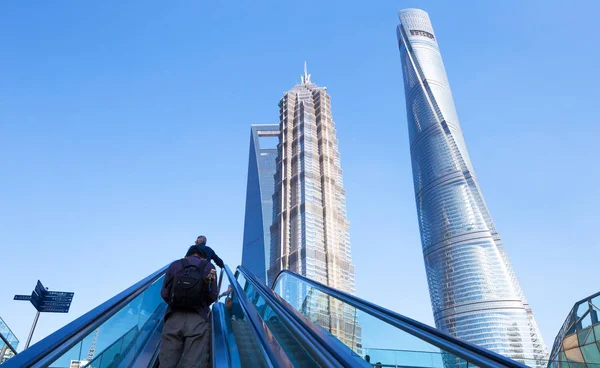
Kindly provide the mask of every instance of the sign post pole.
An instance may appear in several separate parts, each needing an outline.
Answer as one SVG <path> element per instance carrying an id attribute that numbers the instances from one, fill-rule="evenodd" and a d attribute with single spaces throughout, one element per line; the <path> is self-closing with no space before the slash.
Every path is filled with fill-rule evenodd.
<path id="1" fill-rule="evenodd" d="M 33 334 L 39 318 L 41 312 L 37 311 L 28 337 L 25 345 L 25 349 L 27 349 L 29 347 Z"/>
<path id="2" fill-rule="evenodd" d="M 41 312 L 60 313 L 68 313 L 74 294 L 73 292 L 55 291 L 51 291 L 38 280 L 35 288 L 31 295 L 15 295 L 13 300 L 26 301 L 30 301 L 37 311 L 28 337 L 25 345 L 25 349 L 29 348 L 39 317 Z"/>

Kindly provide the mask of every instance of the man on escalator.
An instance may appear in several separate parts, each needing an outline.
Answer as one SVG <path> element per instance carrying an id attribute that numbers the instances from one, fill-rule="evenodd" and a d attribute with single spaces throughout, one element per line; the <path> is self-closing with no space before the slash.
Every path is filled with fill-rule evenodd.
<path id="1" fill-rule="evenodd" d="M 217 300 L 218 293 L 215 268 L 207 258 L 206 254 L 198 245 L 190 246 L 185 258 L 173 262 L 169 267 L 166 272 L 161 292 L 161 296 L 168 306 L 165 316 L 159 360 L 160 368 L 201 368 L 208 367 L 210 363 L 210 355 L 209 306 Z"/>
<path id="2" fill-rule="evenodd" d="M 214 251 L 211 247 L 206 246 L 207 240 L 206 236 L 201 235 L 197 237 L 195 244 L 202 250 L 206 253 L 206 259 L 210 261 L 214 261 L 215 264 L 221 268 L 223 268 L 224 264 L 222 260 Z"/>

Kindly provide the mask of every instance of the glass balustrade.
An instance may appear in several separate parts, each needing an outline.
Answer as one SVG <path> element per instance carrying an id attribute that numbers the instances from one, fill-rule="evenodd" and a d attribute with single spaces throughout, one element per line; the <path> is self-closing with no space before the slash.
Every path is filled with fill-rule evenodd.
<path id="1" fill-rule="evenodd" d="M 343 301 L 308 283 L 304 280 L 291 273 L 283 273 L 278 278 L 273 290 L 292 307 L 321 328 L 326 332 L 339 340 L 374 366 L 389 367 L 406 367 L 431 368 L 478 367 L 473 363 L 467 361 L 391 324 L 366 308 L 363 310 Z"/>
<path id="2" fill-rule="evenodd" d="M 272 307 L 246 279 L 240 272 L 235 275 L 239 284 L 258 311 L 260 316 L 283 349 L 295 367 L 319 367 L 318 362 L 313 359 L 310 353 L 305 350 L 300 342 L 298 341 L 293 332 L 290 331 L 281 320 L 279 315 L 274 311 Z"/>
<path id="3" fill-rule="evenodd" d="M 128 354 L 139 350 L 145 343 L 150 334 L 149 332 L 162 320 L 166 306 L 160 295 L 164 276 L 155 281 L 140 294 L 82 339 L 64 354 L 53 362 L 49 367 L 67 367 L 72 368 L 87 367 L 94 368 L 117 367 Z"/>

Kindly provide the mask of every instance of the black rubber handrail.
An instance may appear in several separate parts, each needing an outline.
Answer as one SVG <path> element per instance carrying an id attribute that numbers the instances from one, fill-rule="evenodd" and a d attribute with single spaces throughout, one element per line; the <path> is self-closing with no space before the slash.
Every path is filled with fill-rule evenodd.
<path id="1" fill-rule="evenodd" d="M 58 330 L 12 358 L 3 364 L 1 368 L 45 367 L 49 365 L 64 354 L 70 349 L 112 316 L 143 292 L 164 274 L 168 266 L 165 266 L 115 296 L 97 307 Z"/>
<path id="2" fill-rule="evenodd" d="M 318 290 L 381 320 L 402 330 L 445 351 L 476 365 L 480 367 L 491 368 L 503 367 L 516 368 L 527 368 L 526 365 L 516 362 L 508 358 L 470 343 L 455 338 L 427 325 L 394 312 L 380 306 L 361 299 L 357 297 L 341 291 L 332 288 L 287 270 L 283 270 L 277 276 L 272 285 L 272 289 L 274 289 L 282 275 L 288 275 L 297 279 L 302 282 L 311 286 Z"/>

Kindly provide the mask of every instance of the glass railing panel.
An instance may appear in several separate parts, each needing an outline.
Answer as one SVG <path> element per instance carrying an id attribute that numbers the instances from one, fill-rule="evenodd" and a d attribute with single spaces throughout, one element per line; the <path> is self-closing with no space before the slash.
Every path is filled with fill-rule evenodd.
<path id="1" fill-rule="evenodd" d="M 6 361 L 13 357 L 15 354 L 13 350 L 1 339 L 0 340 L 0 364 L 1 364 Z"/>
<path id="2" fill-rule="evenodd" d="M 164 302 L 160 297 L 160 291 L 164 277 L 163 275 L 144 290 L 144 291 L 104 322 L 95 330 L 90 333 L 64 354 L 53 362 L 49 367 L 83 367 L 91 363 L 97 353 L 104 352 L 109 348 L 113 348 L 114 343 L 121 339 L 130 345 L 132 340 L 138 337 L 140 331 L 153 314 Z M 107 359 L 102 359 L 98 366 L 110 366 L 112 359 L 108 359 L 109 354 L 107 353 Z M 114 358 L 118 354 L 116 353 L 111 356 Z M 95 368 L 97 365 L 90 365 Z M 127 341 L 124 340 L 127 335 Z M 131 332 L 132 329 L 135 333 Z"/>
<path id="3" fill-rule="evenodd" d="M 409 351 L 405 350 L 377 349 L 379 348 L 364 348 L 364 355 L 372 364 L 376 364 L 378 362 L 386 362 L 395 366 L 399 365 L 401 362 L 406 365 L 417 368 L 420 367 L 437 367 L 444 368 L 442 353 L 438 352 Z"/>
<path id="4" fill-rule="evenodd" d="M 370 363 L 375 366 L 377 362 L 383 367 L 406 366 L 424 368 L 436 368 L 473 367 L 462 359 L 450 353 L 441 350 L 436 346 L 410 334 L 378 318 L 323 292 L 315 287 L 290 274 L 281 274 L 273 291 L 280 296 L 295 309 L 311 321 L 342 342 L 357 354 L 366 359 L 369 351 L 377 352 L 377 357 L 370 357 Z M 382 353 L 385 351 L 395 351 L 398 353 Z"/>
<path id="5" fill-rule="evenodd" d="M 0 333 L 7 341 L 12 347 L 12 348 L 16 350 L 18 346 L 19 342 L 19 341 L 2 318 L 0 318 Z M 2 358 L 0 356 L 0 362 Z"/>
<path id="6" fill-rule="evenodd" d="M 294 365 L 294 367 L 318 367 L 319 365 L 304 348 L 291 331 L 281 322 L 280 318 L 277 314 L 262 296 L 258 292 L 251 283 L 246 280 L 243 274 L 237 273 L 237 279 L 246 294 L 258 311 L 261 317 L 286 353 Z"/>
<path id="7" fill-rule="evenodd" d="M 238 296 L 232 288 L 228 288 L 226 280 L 221 288 L 226 290 L 219 299 L 224 305 L 228 346 L 231 362 L 240 361 L 242 368 L 247 368 L 258 367 L 263 368 L 270 367 L 263 355 L 258 341 L 254 338 L 251 324 L 245 314 Z"/>

